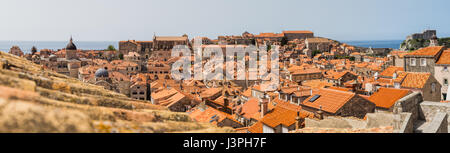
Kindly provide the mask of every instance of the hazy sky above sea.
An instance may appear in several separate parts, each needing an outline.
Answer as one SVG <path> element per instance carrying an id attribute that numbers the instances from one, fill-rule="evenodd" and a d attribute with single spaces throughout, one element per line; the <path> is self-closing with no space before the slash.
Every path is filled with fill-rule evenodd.
<path id="1" fill-rule="evenodd" d="M 280 32 L 284 30 L 311 30 L 318 36 L 326 37 L 338 40 L 400 40 L 412 33 L 420 32 L 425 29 L 429 28 L 438 30 L 438 37 L 450 36 L 449 0 L 0 0 L 0 40 L 60 41 L 67 41 L 71 34 L 77 41 L 112 41 L 132 39 L 139 40 L 152 40 L 153 34 L 166 36 L 171 35 L 180 36 L 185 33 L 191 36 L 205 36 L 216 39 L 218 35 L 239 35 L 246 31 L 251 33 L 270 32 Z"/>

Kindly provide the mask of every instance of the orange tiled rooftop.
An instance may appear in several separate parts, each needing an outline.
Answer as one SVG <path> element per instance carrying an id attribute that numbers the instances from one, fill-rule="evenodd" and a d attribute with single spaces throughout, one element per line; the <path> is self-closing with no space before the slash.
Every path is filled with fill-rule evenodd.
<path id="1" fill-rule="evenodd" d="M 355 96 L 355 93 L 336 90 L 324 88 L 321 89 L 313 90 L 313 95 L 320 95 L 320 97 L 313 102 L 309 102 L 309 100 L 314 96 L 311 96 L 303 101 L 303 105 L 317 109 L 320 109 L 320 106 L 322 106 L 322 110 L 327 112 L 334 113 L 336 112 L 354 96 Z"/>
<path id="2" fill-rule="evenodd" d="M 410 56 L 436 56 L 439 52 L 440 51 L 445 47 L 443 46 L 434 46 L 432 47 L 428 47 L 422 48 L 418 50 L 411 52 L 406 55 Z"/>
<path id="3" fill-rule="evenodd" d="M 374 103 L 375 103 L 377 107 L 380 107 L 388 109 L 392 107 L 396 101 L 405 96 L 409 93 L 410 90 L 406 89 L 402 89 L 386 88 L 381 88 L 367 99 Z"/>
<path id="4" fill-rule="evenodd" d="M 448 49 L 444 51 L 441 55 L 439 59 L 436 63 L 437 64 L 443 64 L 450 65 L 450 49 Z"/>

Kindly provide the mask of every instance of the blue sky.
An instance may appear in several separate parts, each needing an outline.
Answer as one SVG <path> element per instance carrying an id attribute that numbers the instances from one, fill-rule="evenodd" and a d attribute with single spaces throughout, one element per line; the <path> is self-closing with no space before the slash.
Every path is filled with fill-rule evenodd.
<path id="1" fill-rule="evenodd" d="M 292 0 L 165 0 L 47 0 L 0 0 L 0 40 L 65 41 L 72 35 L 78 41 L 112 41 L 132 39 L 141 40 L 151 40 L 154 33 L 158 35 L 181 35 L 185 33 L 191 37 L 196 36 L 205 36 L 216 39 L 218 35 L 240 35 L 244 30 L 252 33 L 267 32 L 280 32 L 284 30 L 311 30 L 318 36 L 327 37 L 338 40 L 394 40 L 403 39 L 408 35 L 429 28 L 438 30 L 438 37 L 450 37 L 450 8 L 450 1 L 445 0 Z"/>

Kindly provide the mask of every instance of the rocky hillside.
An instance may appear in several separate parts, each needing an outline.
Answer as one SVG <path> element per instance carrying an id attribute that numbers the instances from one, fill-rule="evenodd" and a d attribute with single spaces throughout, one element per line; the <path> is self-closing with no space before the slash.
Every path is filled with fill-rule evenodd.
<path id="1" fill-rule="evenodd" d="M 416 50 L 420 48 L 422 48 L 428 46 L 429 46 L 430 42 L 430 40 L 420 39 L 411 39 L 409 40 L 404 40 L 400 46 L 400 49 L 403 50 Z"/>
<path id="2" fill-rule="evenodd" d="M 400 49 L 403 50 L 410 50 L 408 51 L 416 50 L 420 48 L 426 47 L 430 45 L 430 40 L 420 39 L 411 39 L 409 40 L 404 40 L 400 46 Z M 439 38 L 438 40 L 438 44 L 440 45 L 444 45 L 448 47 L 450 47 L 450 37 L 446 37 L 448 38 Z"/>
<path id="3" fill-rule="evenodd" d="M 116 132 L 233 132 L 232 128 L 219 128 L 207 123 L 203 123 L 193 122 L 186 113 L 182 113 L 170 112 L 167 108 L 149 104 L 148 102 L 132 100 L 124 95 L 107 90 L 95 85 L 84 83 L 78 80 L 51 71 L 45 70 L 40 66 L 19 57 L 0 51 L 0 132 Z"/>

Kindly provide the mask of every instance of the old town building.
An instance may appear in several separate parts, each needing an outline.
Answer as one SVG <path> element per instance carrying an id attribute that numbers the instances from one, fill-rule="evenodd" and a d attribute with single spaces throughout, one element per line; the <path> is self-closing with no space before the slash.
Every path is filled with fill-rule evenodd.
<path id="1" fill-rule="evenodd" d="M 283 31 L 284 36 L 288 39 L 287 40 L 291 41 L 297 39 L 301 39 L 312 38 L 314 37 L 314 33 L 310 31 Z"/>
<path id="2" fill-rule="evenodd" d="M 19 56 L 19 57 L 24 55 L 22 51 L 19 46 L 12 46 L 10 49 L 9 53 L 14 55 Z"/>
<path id="3" fill-rule="evenodd" d="M 331 43 L 329 39 L 323 38 L 308 38 L 305 40 L 306 46 L 306 48 L 310 50 L 311 51 L 317 51 L 315 50 L 322 52 L 329 52 L 331 49 Z"/>
<path id="4" fill-rule="evenodd" d="M 119 51 L 87 50 L 78 49 L 72 39 L 64 49 L 52 50 L 44 49 L 31 55 L 23 55 L 27 59 L 46 68 L 130 97 L 134 101 L 141 101 L 176 112 L 186 112 L 192 120 L 221 127 L 233 127 L 237 132 L 256 133 L 284 133 L 300 130 L 306 127 L 306 120 L 312 119 L 314 123 L 325 122 L 338 118 L 359 118 L 356 120 L 372 120 L 371 115 L 378 113 L 398 113 L 400 106 L 411 100 L 415 102 L 429 101 L 438 103 L 447 99 L 449 72 L 447 67 L 450 66 L 450 50 L 440 46 L 426 47 L 412 52 L 400 51 L 383 48 L 369 48 L 353 46 L 326 38 L 316 37 L 312 31 L 282 31 L 282 33 L 260 33 L 256 35 L 246 32 L 238 36 L 221 36 L 213 40 L 203 37 L 189 41 L 188 36 L 154 36 L 151 41 L 137 41 L 133 40 L 119 41 Z M 192 52 L 195 41 L 202 41 L 201 49 L 220 49 L 226 54 L 226 48 L 239 46 L 246 47 L 254 44 L 259 47 L 264 46 L 279 45 L 280 60 L 269 63 L 279 65 L 279 76 L 273 74 L 256 78 L 250 78 L 251 75 L 258 73 L 257 68 L 249 67 L 249 63 L 254 60 L 261 64 L 261 59 L 247 55 L 236 58 L 245 60 L 245 69 L 229 74 L 241 78 L 240 80 L 198 79 L 177 80 L 175 75 L 170 72 L 173 66 L 181 57 L 171 57 L 171 50 L 178 45 L 186 45 Z M 200 65 L 191 61 L 191 70 L 209 70 L 203 65 L 212 60 L 210 57 L 203 57 Z M 239 66 L 237 61 L 224 61 L 224 66 Z M 269 85 L 270 79 L 275 78 L 279 78 L 279 83 Z M 409 105 L 404 104 L 402 110 L 410 109 Z M 241 77 L 239 72 L 246 72 Z M 272 47 L 268 52 L 274 52 Z"/>
<path id="5" fill-rule="evenodd" d="M 400 88 L 411 89 L 412 91 L 416 91 L 422 93 L 423 99 L 426 101 L 430 101 L 439 102 L 441 99 L 441 85 L 435 78 L 431 73 L 421 72 L 400 72 L 397 77 L 394 81 L 394 87 L 396 88 Z"/>
<path id="6" fill-rule="evenodd" d="M 439 83 L 440 83 L 442 87 L 441 90 L 442 94 L 442 98 L 443 100 L 447 99 L 448 100 L 449 95 L 447 95 L 449 86 L 450 73 L 449 69 L 450 65 L 450 49 L 448 49 L 444 51 L 437 62 L 436 62 L 434 70 L 435 74 L 434 76 Z"/>
<path id="7" fill-rule="evenodd" d="M 321 119 L 324 116 L 351 116 L 360 118 L 364 118 L 367 113 L 371 113 L 375 111 L 376 105 L 368 100 L 359 96 L 355 93 L 342 91 L 331 89 L 321 88 L 323 89 L 319 89 L 313 90 L 312 95 L 301 103 L 302 108 L 311 112 L 315 112 Z"/>
<path id="8" fill-rule="evenodd" d="M 417 50 L 409 53 L 404 56 L 405 66 L 405 71 L 412 72 L 428 72 L 432 74 L 433 76 L 435 73 L 435 69 L 434 69 L 436 61 L 437 61 L 445 48 L 444 46 L 437 46 L 433 47 L 428 47 Z"/>

